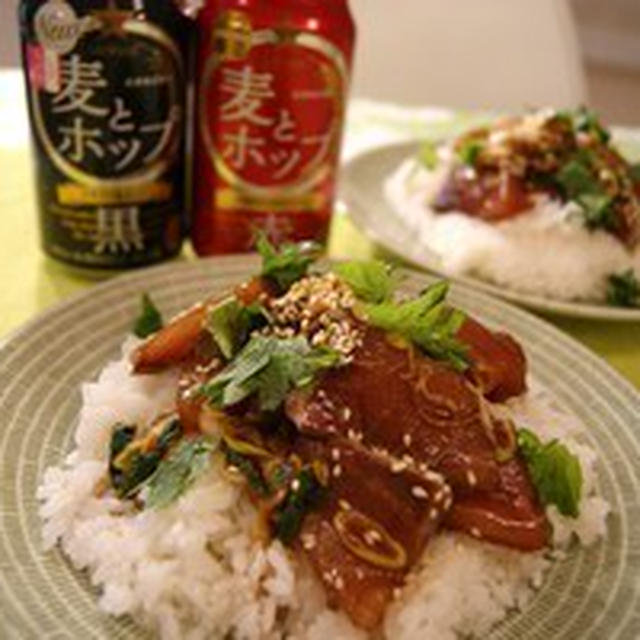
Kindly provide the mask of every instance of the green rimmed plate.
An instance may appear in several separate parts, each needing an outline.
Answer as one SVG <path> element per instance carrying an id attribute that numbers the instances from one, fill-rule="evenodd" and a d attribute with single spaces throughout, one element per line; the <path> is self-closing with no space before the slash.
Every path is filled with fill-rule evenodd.
<path id="1" fill-rule="evenodd" d="M 92 378 L 110 359 L 118 356 L 120 345 L 136 313 L 141 291 L 150 291 L 158 305 L 169 315 L 208 294 L 224 290 L 257 268 L 257 260 L 245 257 L 231 257 L 178 265 L 174 264 L 132 273 L 96 287 L 46 313 L 9 338 L 0 348 L 0 464 L 2 471 L 0 514 L 0 638 L 138 638 L 144 636 L 130 619 L 114 619 L 97 610 L 94 590 L 85 574 L 75 571 L 59 552 L 42 553 L 36 488 L 46 467 L 58 463 L 69 449 L 80 404 L 80 383 Z M 638 588 L 640 558 L 640 394 L 593 354 L 545 323 L 520 310 L 462 286 L 453 287 L 453 301 L 491 324 L 502 326 L 519 338 L 528 353 L 533 375 L 554 393 L 556 400 L 576 413 L 589 428 L 589 437 L 600 452 L 599 485 L 613 509 L 606 540 L 587 550 L 576 550 L 553 566 L 539 592 L 524 612 L 512 615 L 491 634 L 492 640 L 635 639 L 640 635 L 640 592 Z M 433 280 L 428 276 L 407 270 L 406 290 L 415 292 Z"/>
<path id="2" fill-rule="evenodd" d="M 640 309 L 619 308 L 597 303 L 565 301 L 524 293 L 493 284 L 477 277 L 447 274 L 438 255 L 416 240 L 416 229 L 387 201 L 384 191 L 385 181 L 405 159 L 416 154 L 420 144 L 415 141 L 394 144 L 369 151 L 357 156 L 344 167 L 341 176 L 341 197 L 347 205 L 350 216 L 358 227 L 375 242 L 399 257 L 416 266 L 525 307 L 539 311 L 573 317 L 601 320 L 640 322 Z M 629 156 L 640 157 L 640 141 L 626 133 L 619 145 Z"/>

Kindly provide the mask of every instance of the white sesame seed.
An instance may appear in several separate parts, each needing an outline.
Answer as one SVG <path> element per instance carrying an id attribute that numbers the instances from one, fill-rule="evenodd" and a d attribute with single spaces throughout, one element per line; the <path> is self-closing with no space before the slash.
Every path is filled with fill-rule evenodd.
<path id="1" fill-rule="evenodd" d="M 470 469 L 468 469 L 466 473 L 467 480 L 470 487 L 475 487 L 477 484 L 477 478 L 474 472 Z"/>
<path id="2" fill-rule="evenodd" d="M 437 520 L 439 513 L 436 508 L 431 508 L 429 511 L 429 519 L 433 520 L 433 521 Z"/>
<path id="3" fill-rule="evenodd" d="M 410 433 L 405 433 L 403 436 L 403 444 L 408 448 L 411 446 L 412 438 Z"/>
<path id="4" fill-rule="evenodd" d="M 427 491 L 423 487 L 419 485 L 416 485 L 411 488 L 411 492 L 413 496 L 419 499 L 427 499 L 428 495 Z"/>
<path id="5" fill-rule="evenodd" d="M 337 478 L 338 477 L 341 475 L 342 471 L 341 465 L 337 464 L 333 467 L 332 474 L 333 476 Z"/>
<path id="6" fill-rule="evenodd" d="M 349 502 L 343 499 L 340 499 L 338 503 L 340 508 L 345 511 L 349 511 L 351 508 L 351 506 Z"/>
<path id="7" fill-rule="evenodd" d="M 343 410 L 342 415 L 344 420 L 347 421 L 349 420 L 352 414 L 351 409 L 348 407 L 344 407 Z"/>
<path id="8" fill-rule="evenodd" d="M 340 458 L 340 453 L 339 449 L 336 448 L 332 448 L 331 453 L 331 458 L 335 461 L 339 460 Z"/>
<path id="9" fill-rule="evenodd" d="M 392 459 L 390 467 L 392 473 L 399 473 L 407 469 L 408 465 L 404 460 Z"/>
<path id="10" fill-rule="evenodd" d="M 479 529 L 475 527 L 472 527 L 470 530 L 471 535 L 477 538 L 482 538 L 482 535 Z"/>
<path id="11" fill-rule="evenodd" d="M 296 492 L 299 490 L 300 486 L 300 482 L 298 478 L 295 478 L 291 483 L 291 487 L 292 491 Z"/>

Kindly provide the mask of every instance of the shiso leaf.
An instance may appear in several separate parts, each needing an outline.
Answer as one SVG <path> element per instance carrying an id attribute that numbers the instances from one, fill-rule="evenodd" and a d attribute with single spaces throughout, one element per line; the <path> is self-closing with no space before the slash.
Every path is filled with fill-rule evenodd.
<path id="1" fill-rule="evenodd" d="M 145 338 L 162 328 L 163 324 L 162 316 L 148 293 L 143 293 L 141 297 L 141 307 L 140 312 L 134 323 L 133 332 L 138 338 Z"/>
<path id="2" fill-rule="evenodd" d="M 312 348 L 303 336 L 282 339 L 271 336 L 256 335 L 252 337 L 226 368 L 202 386 L 201 392 L 212 404 L 223 407 L 233 405 L 257 393 L 260 409 L 264 411 L 272 411 L 278 408 L 292 389 L 303 386 L 311 382 L 315 374 L 321 370 L 339 365 L 341 361 L 340 354 L 332 349 L 324 347 Z"/>
<path id="3" fill-rule="evenodd" d="M 381 303 L 390 299 L 394 291 L 395 283 L 390 266 L 379 260 L 371 260 L 367 261 L 352 261 L 338 264 L 333 267 L 334 272 L 350 287 L 358 298 L 369 303 Z"/>
<path id="4" fill-rule="evenodd" d="M 433 358 L 449 362 L 456 369 L 463 372 L 469 365 L 466 346 L 456 336 L 466 317 L 463 312 L 447 306 L 445 302 L 449 286 L 447 282 L 442 281 L 429 287 L 417 298 L 404 302 L 384 302 L 377 304 L 368 304 L 363 307 L 369 324 L 404 337 L 420 347 Z"/>
<path id="5" fill-rule="evenodd" d="M 150 480 L 149 485 L 149 491 L 145 504 L 145 508 L 156 509 L 165 508 L 174 502 L 210 467 L 212 455 L 218 445 L 209 439 L 201 438 L 182 440 L 170 454 L 158 466 L 157 470 Z"/>
<path id="6" fill-rule="evenodd" d="M 579 514 L 579 505 L 583 482 L 581 466 L 578 458 L 556 439 L 544 443 L 532 432 L 526 429 L 519 429 L 517 435 L 518 447 L 528 467 L 531 478 L 536 488 L 539 499 L 544 505 L 551 504 L 556 505 L 561 514 L 576 518 Z"/>
<path id="7" fill-rule="evenodd" d="M 640 282 L 632 269 L 630 269 L 620 274 L 610 274 L 607 281 L 607 292 L 606 297 L 608 304 L 615 306 L 630 308 L 640 307 Z"/>
<path id="8" fill-rule="evenodd" d="M 258 232 L 256 238 L 256 248 L 262 258 L 262 268 L 261 275 L 275 284 L 281 294 L 287 291 L 293 283 L 305 276 L 309 267 L 318 256 L 321 248 L 316 243 L 294 244 L 285 244 L 277 248 L 271 243 L 263 232 Z"/>

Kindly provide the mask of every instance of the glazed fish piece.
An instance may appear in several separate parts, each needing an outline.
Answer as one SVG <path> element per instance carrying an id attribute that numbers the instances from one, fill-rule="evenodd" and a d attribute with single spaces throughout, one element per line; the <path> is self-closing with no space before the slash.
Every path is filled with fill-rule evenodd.
<path id="1" fill-rule="evenodd" d="M 395 346 L 381 330 L 368 328 L 350 366 L 326 373 L 311 390 L 295 392 L 288 399 L 286 412 L 302 433 L 320 438 L 343 437 L 358 441 L 364 446 L 419 466 L 424 465 L 443 475 L 454 491 L 454 504 L 459 495 L 468 508 L 449 521 L 450 526 L 499 543 L 523 549 L 542 548 L 547 542 L 546 522 L 522 462 L 514 457 L 515 445 L 512 426 L 493 418 L 483 396 L 460 374 L 448 366 L 418 354 L 414 349 Z M 507 467 L 498 460 L 513 458 Z M 512 504 L 508 510 L 503 504 Z"/>
<path id="2" fill-rule="evenodd" d="M 422 553 L 430 538 L 437 530 L 451 505 L 452 491 L 438 473 L 406 468 L 394 471 L 389 459 L 369 452 L 362 447 L 343 439 L 334 439 L 323 442 L 301 437 L 296 446 L 296 451 L 303 459 L 323 462 L 328 470 L 328 491 L 320 509 L 306 518 L 302 529 L 301 544 L 313 567 L 324 585 L 330 605 L 344 610 L 358 627 L 371 630 L 378 626 L 396 589 L 403 585 L 407 573 Z"/>

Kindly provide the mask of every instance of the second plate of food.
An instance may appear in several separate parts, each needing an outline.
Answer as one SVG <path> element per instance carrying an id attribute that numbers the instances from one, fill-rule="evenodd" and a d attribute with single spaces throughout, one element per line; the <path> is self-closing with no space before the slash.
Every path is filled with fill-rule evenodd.
<path id="1" fill-rule="evenodd" d="M 537 171 L 536 184 L 512 177 L 517 168 L 504 169 L 500 157 L 508 149 L 503 140 L 519 140 L 518 136 L 542 131 L 544 139 L 557 132 L 539 123 L 545 119 L 538 114 L 503 133 L 499 127 L 485 134 L 472 132 L 453 142 L 439 143 L 406 142 L 376 149 L 354 158 L 345 168 L 342 178 L 342 195 L 356 224 L 380 245 L 413 264 L 533 309 L 570 316 L 607 320 L 640 321 L 640 289 L 640 205 L 629 165 L 609 142 L 598 142 L 598 151 L 575 149 L 564 154 L 547 173 Z M 608 176 L 627 186 L 626 196 L 607 197 L 607 185 L 594 180 L 589 172 L 604 158 L 618 168 Z M 536 163 L 540 155 L 520 157 L 524 163 Z M 531 168 L 521 168 L 520 174 L 530 176 Z M 627 157 L 634 145 L 624 145 Z M 583 133 L 566 131 L 576 139 Z M 519 157 L 512 151 L 514 163 Z M 602 176 L 610 169 L 601 169 Z"/>

